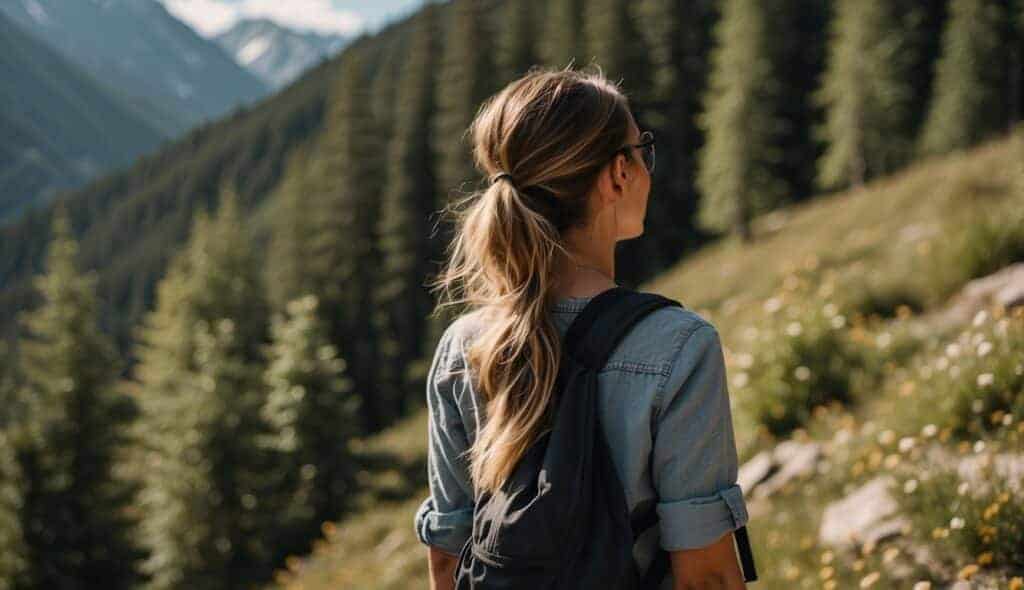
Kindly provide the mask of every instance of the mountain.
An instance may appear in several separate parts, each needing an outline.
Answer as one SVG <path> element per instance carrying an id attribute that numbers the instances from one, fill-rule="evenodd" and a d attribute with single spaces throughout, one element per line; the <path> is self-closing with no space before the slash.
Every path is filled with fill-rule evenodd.
<path id="1" fill-rule="evenodd" d="M 265 19 L 245 19 L 238 22 L 228 30 L 216 35 L 215 40 L 240 64 L 274 87 L 279 88 L 291 82 L 317 62 L 336 53 L 348 43 L 351 38 L 341 35 L 326 35 L 308 31 L 300 31 L 285 27 Z"/>
<path id="2" fill-rule="evenodd" d="M 0 221 L 10 220 L 29 208 L 48 200 L 57 190 L 76 186 L 119 165 L 127 164 L 138 154 L 154 150 L 163 139 L 163 134 L 90 76 L 0 14 L 0 128 L 5 130 L 0 139 Z"/>
<path id="3" fill-rule="evenodd" d="M 171 15 L 155 0 L 4 0 L 0 5 L 0 11 L 72 62 L 80 66 L 110 88 L 116 88 L 137 113 L 169 135 L 178 135 L 201 121 L 215 119 L 241 104 L 248 103 L 265 95 L 269 89 L 261 80 L 240 66 L 215 43 L 201 37 L 186 25 Z"/>

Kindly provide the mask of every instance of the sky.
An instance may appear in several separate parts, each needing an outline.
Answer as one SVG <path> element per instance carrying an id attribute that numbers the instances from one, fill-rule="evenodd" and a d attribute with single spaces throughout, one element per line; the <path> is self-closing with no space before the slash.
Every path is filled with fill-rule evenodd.
<path id="1" fill-rule="evenodd" d="M 374 32 L 387 22 L 410 13 L 421 5 L 424 0 L 162 0 L 168 11 L 191 26 L 202 35 L 209 36 L 225 30 L 241 18 L 265 18 L 292 28 L 311 30 L 323 33 L 339 33 L 350 35 L 363 31 Z"/>

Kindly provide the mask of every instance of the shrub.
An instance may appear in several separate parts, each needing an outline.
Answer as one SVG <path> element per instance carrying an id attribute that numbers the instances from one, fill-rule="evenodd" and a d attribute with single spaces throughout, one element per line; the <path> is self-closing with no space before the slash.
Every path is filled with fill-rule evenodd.
<path id="1" fill-rule="evenodd" d="M 742 407 L 773 436 L 784 435 L 805 424 L 817 406 L 826 406 L 832 402 L 849 403 L 854 385 L 854 373 L 864 364 L 857 345 L 849 339 L 846 327 L 848 320 L 835 303 L 815 297 L 803 297 L 799 295 L 791 297 L 785 295 L 770 298 L 765 303 L 766 315 L 762 325 L 750 327 L 744 334 L 747 351 L 736 354 L 733 379 Z"/>

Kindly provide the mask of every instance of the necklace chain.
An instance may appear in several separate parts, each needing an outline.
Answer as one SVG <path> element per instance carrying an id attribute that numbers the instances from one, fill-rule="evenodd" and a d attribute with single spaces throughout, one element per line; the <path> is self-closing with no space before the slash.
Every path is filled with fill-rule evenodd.
<path id="1" fill-rule="evenodd" d="M 606 274 L 600 270 L 589 266 L 576 264 L 574 263 L 577 269 L 585 269 L 592 270 L 613 281 L 614 283 L 614 280 Z"/>

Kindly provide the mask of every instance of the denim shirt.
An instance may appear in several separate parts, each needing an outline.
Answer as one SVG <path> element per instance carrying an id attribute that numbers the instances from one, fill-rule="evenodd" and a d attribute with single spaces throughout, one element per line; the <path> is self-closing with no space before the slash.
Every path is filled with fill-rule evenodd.
<path id="1" fill-rule="evenodd" d="M 655 507 L 660 521 L 635 541 L 633 556 L 642 571 L 650 562 L 658 545 L 668 551 L 704 547 L 748 522 L 748 513 L 741 489 L 737 483 L 738 465 L 723 353 L 718 331 L 711 323 L 687 307 L 663 307 L 640 320 L 620 342 L 597 377 L 600 419 L 631 514 Z M 474 492 L 468 475 L 467 458 L 460 456 L 474 440 L 483 405 L 470 379 L 465 379 L 465 352 L 475 330 L 473 313 L 452 321 L 439 341 L 427 379 L 428 429 L 428 478 L 430 495 L 421 502 L 413 523 L 420 542 L 457 556 L 472 530 Z M 562 335 L 591 297 L 568 297 L 557 300 L 551 309 L 552 319 Z M 662 588 L 671 589 L 672 576 L 667 576 Z"/>

